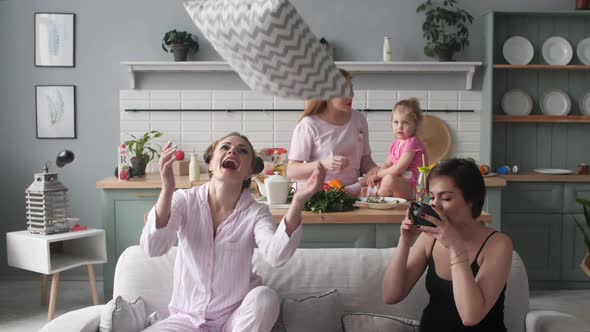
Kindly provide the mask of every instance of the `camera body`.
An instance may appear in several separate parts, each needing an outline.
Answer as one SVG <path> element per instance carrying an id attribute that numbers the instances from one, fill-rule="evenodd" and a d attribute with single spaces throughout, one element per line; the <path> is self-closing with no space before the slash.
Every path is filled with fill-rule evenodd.
<path id="1" fill-rule="evenodd" d="M 428 226 L 433 227 L 437 226 L 429 221 L 428 221 L 421 217 L 422 213 L 423 214 L 431 216 L 440 220 L 440 217 L 429 204 L 422 203 L 416 202 L 411 202 L 409 209 L 409 215 L 410 219 L 414 222 L 414 225 Z"/>

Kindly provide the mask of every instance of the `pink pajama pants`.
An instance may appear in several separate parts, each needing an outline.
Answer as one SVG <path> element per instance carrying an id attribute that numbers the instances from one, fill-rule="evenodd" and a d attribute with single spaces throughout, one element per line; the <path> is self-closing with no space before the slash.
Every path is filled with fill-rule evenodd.
<path id="1" fill-rule="evenodd" d="M 270 288 L 266 286 L 259 286 L 251 290 L 246 296 L 238 308 L 232 313 L 229 316 L 225 322 L 217 322 L 210 324 L 195 326 L 187 317 L 180 315 L 173 315 L 155 324 L 144 330 L 146 332 L 242 332 L 270 332 L 278 317 L 280 309 L 280 301 L 278 295 Z"/>

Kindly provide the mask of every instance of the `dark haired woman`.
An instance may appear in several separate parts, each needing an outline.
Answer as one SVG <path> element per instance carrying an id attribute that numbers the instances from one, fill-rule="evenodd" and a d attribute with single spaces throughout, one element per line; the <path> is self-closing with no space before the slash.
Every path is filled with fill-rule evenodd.
<path id="1" fill-rule="evenodd" d="M 482 176 L 474 163 L 463 159 L 449 159 L 436 165 L 428 175 L 426 187 L 431 198 L 431 205 L 441 218 L 423 217 L 437 226 L 431 227 L 414 225 L 408 217 L 402 222 L 398 246 L 385 273 L 383 289 L 384 302 L 391 304 L 399 302 L 407 296 L 427 267 L 426 288 L 430 296 L 430 301 L 424 310 L 421 320 L 420 331 L 506 331 L 503 317 L 505 288 L 512 262 L 512 242 L 507 236 L 487 227 L 477 220 L 481 213 L 485 197 L 485 184 Z"/>
<path id="2" fill-rule="evenodd" d="M 288 160 L 287 175 L 291 178 L 297 180 L 299 186 L 304 185 L 318 164 L 322 164 L 326 171 L 326 181 L 337 179 L 343 182 L 349 192 L 355 195 L 360 194 L 361 186 L 358 182 L 359 176 L 363 173 L 371 174 L 376 173 L 379 169 L 371 157 L 369 142 L 367 121 L 361 112 L 352 109 L 352 96 L 349 97 L 335 97 L 328 100 L 312 100 L 308 102 L 301 119 L 295 128 L 292 137 Z M 352 77 L 347 71 L 340 69 L 341 73 L 346 77 L 352 90 Z"/>
<path id="3" fill-rule="evenodd" d="M 231 133 L 212 144 L 204 153 L 212 179 L 205 185 L 184 190 L 176 190 L 172 166 L 175 149 L 169 142 L 163 150 L 158 165 L 162 183 L 162 189 L 156 204 L 149 213 L 146 225 L 143 230 L 140 243 L 149 256 L 159 256 L 168 252 L 178 238 L 178 250 L 175 263 L 173 294 L 169 306 L 170 316 L 150 327 L 148 331 L 270 331 L 279 314 L 279 299 L 275 292 L 267 286 L 260 286 L 260 280 L 252 272 L 252 259 L 253 251 L 256 245 L 267 262 L 277 268 L 290 258 L 298 246 L 301 234 L 301 212 L 305 201 L 322 188 L 326 171 L 318 164 L 310 179 L 310 185 L 297 191 L 287 213 L 277 228 L 268 206 L 254 201 L 249 191 L 250 177 L 262 170 L 263 164 L 247 138 L 237 133 Z"/>

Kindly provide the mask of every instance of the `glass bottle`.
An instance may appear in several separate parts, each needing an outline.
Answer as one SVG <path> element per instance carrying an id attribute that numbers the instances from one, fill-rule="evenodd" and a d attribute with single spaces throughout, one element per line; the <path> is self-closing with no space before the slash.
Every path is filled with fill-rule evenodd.
<path id="1" fill-rule="evenodd" d="M 419 173 L 418 179 L 416 184 L 415 193 L 415 200 L 418 202 L 427 203 L 428 201 L 428 196 L 426 192 L 426 178 L 430 169 L 428 168 L 430 167 L 418 167 Z"/>
<path id="2" fill-rule="evenodd" d="M 392 61 L 392 53 L 390 41 L 390 37 L 384 37 L 383 50 L 383 60 L 384 62 L 388 62 Z"/>
<path id="3" fill-rule="evenodd" d="M 194 153 L 193 153 L 190 158 L 189 167 L 189 181 L 192 182 L 199 181 L 200 177 L 200 164 L 198 160 L 198 154 Z"/>

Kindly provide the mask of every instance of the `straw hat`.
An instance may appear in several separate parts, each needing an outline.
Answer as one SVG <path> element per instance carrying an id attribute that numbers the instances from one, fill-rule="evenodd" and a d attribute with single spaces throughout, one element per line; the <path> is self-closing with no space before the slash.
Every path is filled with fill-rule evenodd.
<path id="1" fill-rule="evenodd" d="M 424 114 L 416 135 L 422 142 L 426 148 L 428 155 L 429 163 L 432 164 L 437 162 L 445 158 L 451 149 L 452 141 L 450 131 L 444 121 L 432 115 Z"/>

